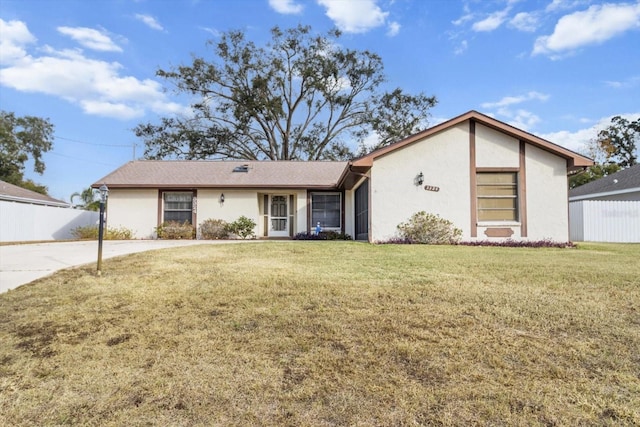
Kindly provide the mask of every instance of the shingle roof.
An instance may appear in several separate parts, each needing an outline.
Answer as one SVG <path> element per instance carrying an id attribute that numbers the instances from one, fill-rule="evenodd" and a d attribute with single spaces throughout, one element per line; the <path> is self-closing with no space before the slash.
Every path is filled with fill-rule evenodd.
<path id="1" fill-rule="evenodd" d="M 348 162 L 318 161 L 314 162 L 298 161 L 143 161 L 131 161 L 95 182 L 92 187 L 98 187 L 104 183 L 111 188 L 176 188 L 180 187 L 215 188 L 227 187 L 258 188 L 274 187 L 283 188 L 335 188 L 346 169 Z M 234 172 L 234 168 L 248 166 L 248 172 Z"/>
<path id="2" fill-rule="evenodd" d="M 569 199 L 582 196 L 604 193 L 614 194 L 627 191 L 633 189 L 638 189 L 640 192 L 640 165 L 636 165 L 623 170 L 572 189 L 569 192 Z"/>
<path id="3" fill-rule="evenodd" d="M 26 203 L 65 207 L 69 207 L 69 204 L 63 201 L 20 187 L 0 180 L 0 199 Z"/>

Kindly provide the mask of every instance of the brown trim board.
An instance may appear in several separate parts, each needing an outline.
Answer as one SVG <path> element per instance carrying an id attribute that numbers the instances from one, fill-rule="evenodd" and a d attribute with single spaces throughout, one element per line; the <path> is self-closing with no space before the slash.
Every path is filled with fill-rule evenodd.
<path id="1" fill-rule="evenodd" d="M 518 183 L 519 193 L 518 197 L 519 203 L 519 220 L 521 224 L 520 232 L 522 237 L 528 237 L 527 222 L 527 196 L 526 173 L 526 143 L 524 140 L 520 140 L 519 155 L 519 166 L 520 170 L 518 176 L 519 181 Z"/>
<path id="2" fill-rule="evenodd" d="M 470 237 L 477 237 L 477 186 L 476 179 L 477 181 L 476 172 L 476 136 L 475 121 L 472 119 L 469 120 L 469 137 L 470 169 L 469 167 L 470 175 Z"/>

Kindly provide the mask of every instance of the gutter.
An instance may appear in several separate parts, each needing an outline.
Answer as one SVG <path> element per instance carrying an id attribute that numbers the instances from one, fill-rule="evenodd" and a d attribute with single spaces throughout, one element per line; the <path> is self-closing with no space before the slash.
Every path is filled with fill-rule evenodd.
<path id="1" fill-rule="evenodd" d="M 636 192 L 640 192 L 640 187 L 636 187 L 632 188 L 598 193 L 592 193 L 584 195 L 569 197 L 569 201 L 577 201 L 599 197 L 603 197 L 608 196 Z"/>

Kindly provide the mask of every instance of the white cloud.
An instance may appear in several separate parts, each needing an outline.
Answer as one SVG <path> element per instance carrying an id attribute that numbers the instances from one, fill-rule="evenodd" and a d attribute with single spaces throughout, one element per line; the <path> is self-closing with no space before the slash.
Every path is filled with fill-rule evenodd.
<path id="1" fill-rule="evenodd" d="M 508 112 L 509 122 L 512 125 L 523 130 L 527 131 L 532 128 L 538 123 L 540 122 L 540 118 L 536 115 L 528 111 L 522 109 L 518 109 L 515 113 Z"/>
<path id="2" fill-rule="evenodd" d="M 340 30 L 350 33 L 363 33 L 380 26 L 384 25 L 388 12 L 384 12 L 379 8 L 374 0 L 345 1 L 343 0 L 317 0 L 318 4 L 326 8 L 326 14 L 336 25 Z"/>
<path id="3" fill-rule="evenodd" d="M 561 10 L 566 10 L 575 8 L 589 3 L 589 0 L 553 0 L 545 9 L 546 11 L 551 12 Z"/>
<path id="4" fill-rule="evenodd" d="M 517 96 L 507 96 L 495 102 L 490 102 L 482 103 L 480 107 L 487 109 L 497 109 L 493 115 L 505 120 L 510 124 L 521 129 L 528 131 L 541 121 L 539 117 L 533 113 L 524 109 L 520 109 L 512 110 L 512 106 L 530 101 L 545 101 L 549 99 L 549 95 L 534 91 L 530 91 L 525 94 Z"/>
<path id="5" fill-rule="evenodd" d="M 222 33 L 218 30 L 214 28 L 204 27 L 198 27 L 202 30 L 208 33 L 209 33 L 215 37 L 219 37 L 221 34 Z"/>
<path id="6" fill-rule="evenodd" d="M 83 46 L 90 49 L 101 51 L 122 52 L 122 49 L 112 41 L 110 37 L 106 35 L 102 32 L 91 28 L 83 27 L 58 27 L 57 30 L 62 34 L 69 36 Z"/>
<path id="7" fill-rule="evenodd" d="M 636 76 L 633 76 L 627 79 L 620 81 L 606 81 L 605 84 L 610 87 L 618 89 L 635 87 L 636 86 L 640 83 L 640 75 Z"/>
<path id="8" fill-rule="evenodd" d="M 539 19 L 537 14 L 533 13 L 522 12 L 515 15 L 509 22 L 509 26 L 525 32 L 533 32 L 537 30 L 539 23 Z"/>
<path id="9" fill-rule="evenodd" d="M 592 44 L 602 43 L 628 30 L 640 28 L 640 2 L 633 4 L 614 4 L 594 5 L 585 10 L 563 16 L 556 24 L 554 31 L 551 35 L 538 37 L 535 42 L 532 55 L 547 54 L 553 56 L 557 54 L 573 50 Z"/>
<path id="10" fill-rule="evenodd" d="M 481 104 L 482 107 L 488 109 L 505 107 L 521 103 L 532 100 L 545 101 L 549 98 L 549 95 L 534 91 L 531 91 L 523 95 L 517 96 L 507 96 L 496 102 L 488 102 Z"/>
<path id="11" fill-rule="evenodd" d="M 181 112 L 186 110 L 177 104 L 169 102 L 159 82 L 149 79 L 141 80 L 135 77 L 122 75 L 122 66 L 116 62 L 108 62 L 88 57 L 80 50 L 57 50 L 49 46 L 42 46 L 40 56 L 31 56 L 25 49 L 36 40 L 23 24 L 12 23 L 7 33 L 3 32 L 3 46 L 13 55 L 11 61 L 1 62 L 0 75 L 0 85 L 24 92 L 40 93 L 58 97 L 80 106 L 85 113 L 121 119 L 129 119 L 141 117 L 148 110 L 158 113 Z"/>
<path id="12" fill-rule="evenodd" d="M 468 44 L 467 40 L 463 40 L 454 51 L 455 56 L 456 55 L 459 55 L 465 52 L 468 48 Z"/>
<path id="13" fill-rule="evenodd" d="M 303 6 L 297 3 L 293 0 L 269 0 L 269 5 L 277 12 L 283 14 L 298 14 L 302 12 Z"/>
<path id="14" fill-rule="evenodd" d="M 0 64 L 9 64 L 26 56 L 25 46 L 36 42 L 38 40 L 29 31 L 27 27 L 23 22 L 17 21 L 5 21 L 0 18 L 0 33 L 3 37 L 0 37 Z"/>
<path id="15" fill-rule="evenodd" d="M 474 14 L 470 11 L 469 7 L 466 3 L 463 8 L 464 14 L 458 19 L 452 22 L 455 26 L 459 26 L 471 20 L 473 20 L 474 16 Z"/>
<path id="16" fill-rule="evenodd" d="M 401 26 L 399 23 L 394 21 L 394 22 L 389 23 L 388 28 L 387 35 L 391 37 L 395 36 L 399 33 Z"/>
<path id="17" fill-rule="evenodd" d="M 509 7 L 507 9 L 493 13 L 486 18 L 473 24 L 472 29 L 478 32 L 483 32 L 492 31 L 498 28 L 505 20 L 509 11 Z"/>
<path id="18" fill-rule="evenodd" d="M 541 137 L 571 150 L 589 156 L 593 155 L 589 151 L 589 144 L 591 140 L 595 139 L 599 131 L 606 128 L 611 125 L 611 119 L 614 115 L 598 119 L 592 126 L 574 131 L 563 130 L 539 135 Z M 640 111 L 635 113 L 615 114 L 632 121 L 640 117 Z"/>
<path id="19" fill-rule="evenodd" d="M 138 20 L 142 22 L 150 28 L 155 30 L 162 31 L 164 30 L 163 26 L 153 17 L 149 15 L 140 14 L 136 14 L 135 17 Z"/>

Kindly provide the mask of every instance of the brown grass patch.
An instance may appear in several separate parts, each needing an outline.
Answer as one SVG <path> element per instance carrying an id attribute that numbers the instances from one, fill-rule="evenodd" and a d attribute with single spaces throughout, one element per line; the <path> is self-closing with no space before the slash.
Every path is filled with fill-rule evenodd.
<path id="1" fill-rule="evenodd" d="M 64 271 L 0 296 L 0 425 L 293 425 L 640 425 L 640 245 L 582 245 L 577 249 L 552 249 L 371 245 L 348 242 L 277 242 L 256 244 L 196 246 L 142 253 L 105 261 L 101 278 L 94 275 L 92 266 Z"/>

